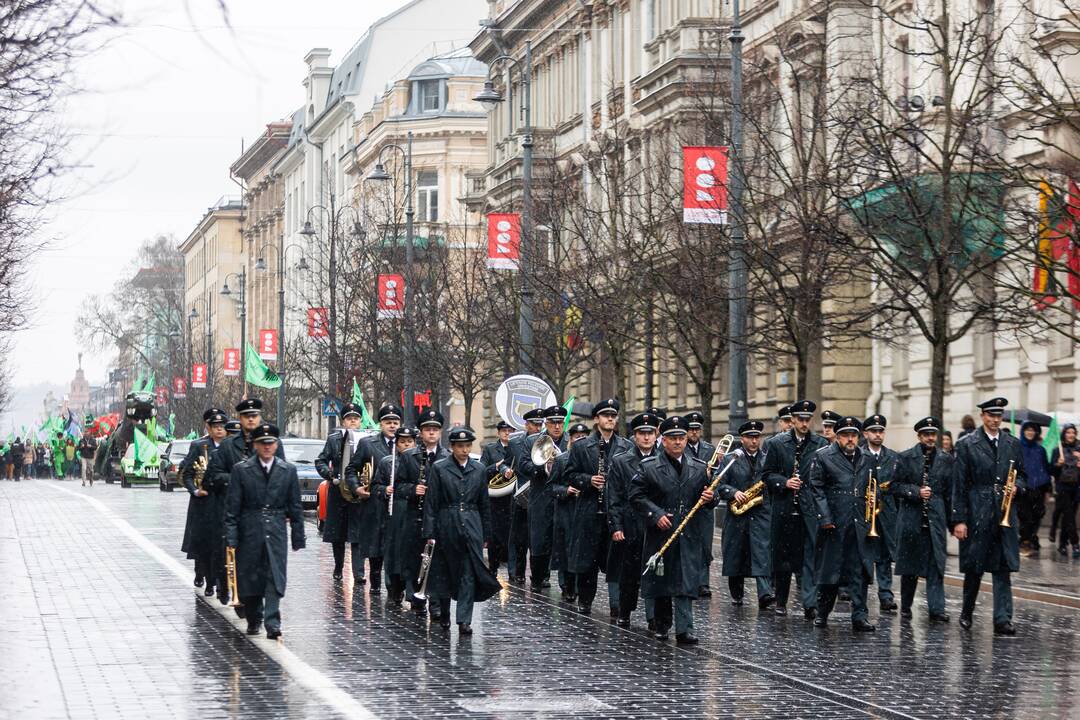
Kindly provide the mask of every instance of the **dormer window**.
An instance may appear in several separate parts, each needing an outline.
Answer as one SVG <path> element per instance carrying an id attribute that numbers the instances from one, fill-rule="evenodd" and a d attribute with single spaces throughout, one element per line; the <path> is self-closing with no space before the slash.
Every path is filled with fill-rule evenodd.
<path id="1" fill-rule="evenodd" d="M 416 88 L 418 96 L 417 107 L 420 113 L 438 112 L 442 109 L 441 80 L 421 80 L 416 83 Z"/>

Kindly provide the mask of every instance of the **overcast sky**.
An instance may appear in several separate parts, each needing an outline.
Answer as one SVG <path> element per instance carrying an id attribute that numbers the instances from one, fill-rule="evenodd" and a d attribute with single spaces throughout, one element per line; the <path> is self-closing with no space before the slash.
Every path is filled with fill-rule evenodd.
<path id="1" fill-rule="evenodd" d="M 35 328 L 20 335 L 13 362 L 16 386 L 45 381 L 67 384 L 74 375 L 80 348 L 73 335 L 80 303 L 87 294 L 108 291 L 143 240 L 164 232 L 183 239 L 218 197 L 240 192 L 228 177 L 228 167 L 268 122 L 284 118 L 303 103 L 304 56 L 311 47 L 329 47 L 335 64 L 374 21 L 404 4 L 404 0 L 307 0 L 298 3 L 273 0 L 227 0 L 230 28 L 213 0 L 122 0 L 128 27 L 80 68 L 77 81 L 84 92 L 67 103 L 64 116 L 78 137 L 79 166 L 71 180 L 73 198 L 55 207 L 51 225 L 42 232 L 52 240 L 51 250 L 36 259 L 32 277 L 38 301 Z M 91 384 L 101 383 L 109 357 L 105 355 L 82 358 Z"/>

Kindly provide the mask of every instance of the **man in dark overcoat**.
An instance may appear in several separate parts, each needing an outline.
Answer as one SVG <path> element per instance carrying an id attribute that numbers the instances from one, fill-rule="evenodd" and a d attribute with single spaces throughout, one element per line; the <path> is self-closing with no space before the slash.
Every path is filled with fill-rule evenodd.
<path id="1" fill-rule="evenodd" d="M 288 543 L 286 520 L 291 530 L 291 546 L 294 551 L 305 548 L 305 526 L 296 467 L 275 455 L 279 447 L 277 427 L 269 424 L 264 424 L 253 430 L 252 436 L 256 454 L 232 467 L 228 490 L 225 522 L 227 547 L 235 549 L 237 589 L 245 608 L 249 635 L 257 634 L 264 619 L 267 639 L 281 638 L 280 600 L 286 590 Z"/>
<path id="2" fill-rule="evenodd" d="M 945 611 L 944 573 L 946 568 L 948 531 L 952 488 L 956 467 L 955 458 L 937 447 L 940 422 L 935 417 L 924 417 L 914 424 L 918 439 L 917 445 L 899 453 L 897 467 L 889 492 L 897 504 L 896 543 L 894 572 L 901 577 L 901 618 L 906 621 L 912 617 L 912 605 L 919 578 L 926 578 L 926 594 L 930 621 L 935 622 L 948 622 L 949 618 Z"/>
<path id="3" fill-rule="evenodd" d="M 880 512 L 877 518 L 877 531 L 880 537 L 876 544 L 875 579 L 877 584 L 880 612 L 892 614 L 897 608 L 892 588 L 893 560 L 895 555 L 897 512 L 897 499 L 889 490 L 897 468 L 898 454 L 884 445 L 887 420 L 882 414 L 874 414 L 863 421 L 863 432 L 864 450 L 873 467 L 880 491 Z"/>
<path id="4" fill-rule="evenodd" d="M 203 418 L 208 434 L 191 442 L 188 453 L 180 465 L 180 476 L 182 485 L 190 495 L 184 536 L 181 549 L 195 564 L 195 587 L 204 587 L 204 596 L 209 597 L 214 596 L 216 579 L 221 575 L 216 563 L 223 562 L 221 530 L 214 507 L 214 500 L 206 484 L 206 474 L 211 458 L 225 438 L 224 424 L 227 418 L 223 410 L 211 408 L 204 412 Z"/>
<path id="5" fill-rule="evenodd" d="M 695 516 L 694 521 L 702 535 L 702 544 L 706 562 L 706 568 L 703 584 L 699 593 L 701 597 L 711 597 L 710 574 L 709 570 L 713 561 L 713 542 L 715 534 L 716 517 L 713 509 L 702 507 Z M 687 446 L 686 454 L 708 464 L 715 452 L 715 446 L 703 437 L 705 419 L 703 412 L 693 411 L 684 415 L 688 422 Z"/>
<path id="6" fill-rule="evenodd" d="M 513 502 L 513 491 L 505 495 L 491 498 L 493 536 L 488 546 L 488 566 L 497 575 L 500 564 L 507 562 Z M 510 451 L 510 436 L 514 426 L 501 419 L 496 426 L 497 439 L 485 445 L 480 460 L 481 464 L 485 465 L 489 480 L 497 474 L 502 474 L 507 481 L 513 480 L 516 474 L 517 468 L 512 466 Z"/>
<path id="7" fill-rule="evenodd" d="M 590 434 L 589 428 L 582 423 L 577 423 L 569 427 L 567 450 L 554 461 L 550 472 L 547 491 L 555 498 L 553 540 L 553 564 L 558 567 L 558 575 L 563 601 L 573 604 L 577 599 L 576 578 L 573 573 L 568 571 L 569 536 L 572 519 L 575 514 L 577 499 L 581 492 L 567 481 L 567 473 L 571 450 L 574 443 L 584 439 Z"/>
<path id="8" fill-rule="evenodd" d="M 867 585 L 872 580 L 876 555 L 875 543 L 879 538 L 869 536 L 871 522 L 866 519 L 868 482 L 872 465 L 864 452 L 858 446 L 862 427 L 858 419 L 846 415 L 836 422 L 836 442 L 814 453 L 808 480 L 813 505 L 803 508 L 803 513 L 815 515 L 820 531 L 816 543 L 815 581 L 819 594 L 819 606 L 814 626 L 824 629 L 842 586 L 850 593 L 852 629 L 856 632 L 872 632 L 876 627 L 867 621 Z"/>
<path id="9" fill-rule="evenodd" d="M 475 436 L 471 429 L 456 426 L 449 433 L 451 455 L 436 462 L 433 466 L 424 511 L 423 536 L 429 544 L 433 543 L 428 588 L 431 604 L 439 606 L 438 618 L 443 629 L 450 628 L 450 601 L 456 600 L 456 618 L 460 635 L 472 635 L 473 603 L 484 601 L 501 591 L 501 585 L 485 564 L 483 549 L 491 532 L 490 507 L 487 478 L 484 466 L 469 456 Z"/>
<path id="10" fill-rule="evenodd" d="M 515 492 L 514 501 L 512 505 L 508 551 L 508 573 L 512 582 L 524 585 L 530 537 L 527 498 L 519 497 L 516 492 L 522 489 L 520 484 Z M 538 407 L 524 413 L 522 417 L 525 423 L 524 432 L 512 434 L 509 440 L 508 460 L 515 471 L 520 472 L 526 458 L 530 444 L 543 429 L 543 408 Z"/>
<path id="11" fill-rule="evenodd" d="M 331 544 L 334 559 L 333 576 L 334 580 L 341 580 L 343 576 L 345 542 L 348 537 L 349 519 L 348 503 L 341 492 L 344 469 L 341 465 L 346 437 L 351 444 L 350 452 L 354 454 L 360 438 L 353 432 L 361 426 L 362 410 L 357 404 L 346 403 L 341 406 L 340 415 L 340 427 L 331 432 L 315 462 L 315 468 L 319 475 L 331 484 L 326 493 L 326 510 L 322 533 L 322 541 Z"/>
<path id="12" fill-rule="evenodd" d="M 540 591 L 551 586 L 549 581 L 554 527 L 554 496 L 546 490 L 548 484 L 550 465 L 535 466 L 531 457 L 533 447 L 540 437 L 549 436 L 560 453 L 567 451 L 564 430 L 568 410 L 559 404 L 544 409 L 545 429 L 541 434 L 527 439 L 525 447 L 526 451 L 522 459 L 520 477 L 529 483 L 528 506 L 530 570 L 531 586 L 534 591 Z"/>
<path id="13" fill-rule="evenodd" d="M 348 539 L 350 546 L 352 569 L 355 584 L 365 584 L 364 559 L 368 559 L 371 582 L 369 588 L 370 594 L 379 594 L 381 590 L 384 552 L 384 539 L 389 507 L 372 495 L 371 485 L 377 465 L 382 459 L 390 456 L 394 449 L 396 431 L 400 426 L 404 411 L 396 405 L 386 404 L 380 408 L 377 415 L 381 432 L 360 442 L 345 472 L 345 480 L 357 501 L 349 504 L 349 518 Z M 360 483 L 366 467 L 368 474 L 366 488 Z"/>
<path id="14" fill-rule="evenodd" d="M 1014 501 L 1009 508 L 1008 526 L 1002 526 L 1007 479 L 1012 469 L 1016 471 L 1015 484 L 1018 493 L 1027 488 L 1020 440 L 1001 430 L 1002 417 L 1008 401 L 1002 397 L 995 397 L 980 404 L 982 426 L 956 443 L 957 475 L 952 494 L 952 521 L 954 535 L 960 540 L 959 557 L 960 572 L 964 573 L 963 598 L 960 626 L 969 630 L 983 574 L 990 571 L 993 579 L 993 618 L 995 635 L 1014 636 L 1011 573 L 1019 571 L 1019 547 L 1017 505 Z"/>
<path id="15" fill-rule="evenodd" d="M 774 601 L 771 584 L 772 573 L 771 526 L 772 514 L 769 489 L 763 487 L 760 504 L 737 516 L 729 509 L 725 515 L 722 537 L 723 576 L 727 577 L 732 603 L 736 606 L 743 605 L 745 577 L 755 578 L 759 610 L 767 610 Z M 747 421 L 738 428 L 741 448 L 730 453 L 721 460 L 717 471 L 727 467 L 729 462 L 734 461 L 715 490 L 720 499 L 729 503 L 747 501 L 746 491 L 760 481 L 758 467 L 761 457 L 760 449 L 764 423 L 759 421 Z"/>

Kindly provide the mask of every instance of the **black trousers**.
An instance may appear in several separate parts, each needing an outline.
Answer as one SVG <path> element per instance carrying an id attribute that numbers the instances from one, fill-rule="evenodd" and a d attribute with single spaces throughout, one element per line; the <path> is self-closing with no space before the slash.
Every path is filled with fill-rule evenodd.
<path id="1" fill-rule="evenodd" d="M 1080 544 L 1078 537 L 1076 522 L 1076 485 L 1062 485 L 1055 497 L 1055 504 L 1060 507 L 1062 515 L 1058 541 L 1059 547 L 1065 547 L 1070 544 L 1075 545 Z"/>
<path id="2" fill-rule="evenodd" d="M 1045 502 L 1047 487 L 1030 490 L 1018 497 L 1019 537 L 1020 541 L 1027 541 L 1037 548 L 1039 547 L 1038 530 L 1046 511 Z"/>
<path id="3" fill-rule="evenodd" d="M 550 565 L 551 555 L 540 555 L 532 554 L 530 561 L 530 577 L 532 585 L 539 588 L 543 582 L 549 581 L 550 573 Z"/>
<path id="4" fill-rule="evenodd" d="M 582 605 L 591 605 L 595 598 L 597 592 L 598 572 L 598 568 L 594 568 L 587 572 L 574 574 L 578 596 L 578 602 Z"/>
<path id="5" fill-rule="evenodd" d="M 336 541 L 331 543 L 334 560 L 334 573 L 342 573 L 343 571 L 345 548 L 345 541 Z"/>

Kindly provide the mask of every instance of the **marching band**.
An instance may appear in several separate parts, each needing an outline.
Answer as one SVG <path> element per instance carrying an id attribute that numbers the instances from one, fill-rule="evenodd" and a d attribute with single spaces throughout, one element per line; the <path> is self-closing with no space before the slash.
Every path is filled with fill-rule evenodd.
<path id="1" fill-rule="evenodd" d="M 940 419 L 926 416 L 914 424 L 915 444 L 899 453 L 885 445 L 887 419 L 878 413 L 864 420 L 823 410 L 821 435 L 810 429 L 818 406 L 807 399 L 779 409 L 777 434 L 766 439 L 764 422 L 749 420 L 715 446 L 702 437 L 705 419 L 699 412 L 670 416 L 653 407 L 627 421 L 628 438 L 619 435 L 620 402 L 613 397 L 592 404 L 593 426 L 569 423 L 567 406 L 534 407 L 520 418 L 526 430 L 516 433 L 505 419 L 496 426 L 497 438 L 474 455 L 475 432 L 466 426 L 444 430 L 444 416 L 430 408 L 421 413 L 415 428 L 403 426 L 403 409 L 390 403 L 378 409 L 379 432 L 363 439 L 358 430 L 364 409 L 347 402 L 315 465 L 327 486 L 322 539 L 333 548 L 333 580 L 342 580 L 348 543 L 353 582 L 375 596 L 385 584 L 390 608 L 409 603 L 417 615 L 444 629 L 451 627 L 451 600 L 461 636 L 472 634 L 473 607 L 500 592 L 499 568 L 506 563 L 508 581 L 523 585 L 528 571 L 532 592 L 545 593 L 555 570 L 563 601 L 590 615 L 602 572 L 608 587 L 610 617 L 627 629 L 640 606 L 652 636 L 663 642 L 673 628 L 678 645 L 695 644 L 693 602 L 708 596 L 716 515 L 722 515 L 720 558 L 732 606 L 743 606 L 746 579 L 754 579 L 759 614 L 786 616 L 794 574 L 805 619 L 824 629 L 838 601 L 849 600 L 852 631 L 873 632 L 867 592 L 876 583 L 879 613 L 896 613 L 892 576 L 900 576 L 900 621 L 911 621 L 918 580 L 923 578 L 929 621 L 947 623 L 944 586 L 948 534 L 958 539 L 964 592 L 959 626 L 969 631 L 983 575 L 992 574 L 994 634 L 1013 636 L 1011 574 L 1019 569 L 1018 525 L 1012 500 L 1026 485 L 1020 442 L 1000 427 L 1007 400 L 998 396 L 979 405 L 983 427 L 957 441 L 954 453 L 942 448 Z M 281 638 L 280 598 L 285 594 L 288 536 L 295 551 L 306 543 L 296 470 L 283 456 L 277 428 L 263 421 L 261 401 L 246 398 L 237 405 L 239 432 L 228 434 L 226 412 L 212 407 L 203 415 L 208 434 L 192 443 L 180 473 L 190 498 L 182 549 L 195 564 L 195 585 L 247 619 L 249 633 Z"/>

